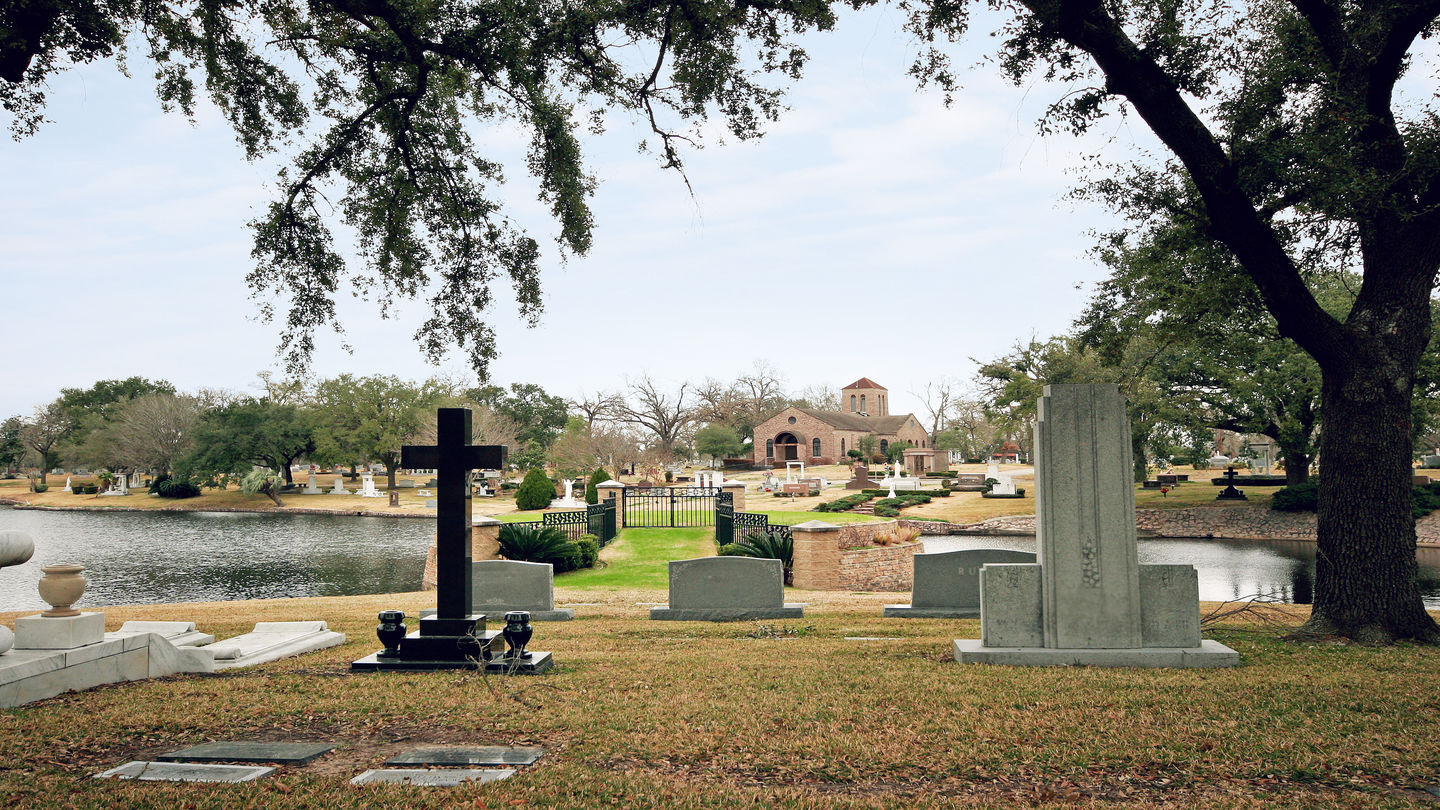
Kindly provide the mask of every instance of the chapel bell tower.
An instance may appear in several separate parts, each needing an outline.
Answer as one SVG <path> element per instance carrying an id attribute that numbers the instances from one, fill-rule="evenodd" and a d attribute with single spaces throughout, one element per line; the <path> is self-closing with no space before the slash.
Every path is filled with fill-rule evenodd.
<path id="1" fill-rule="evenodd" d="M 865 376 L 858 380 L 844 387 L 841 393 L 841 413 L 873 416 L 889 416 L 888 390 Z"/>

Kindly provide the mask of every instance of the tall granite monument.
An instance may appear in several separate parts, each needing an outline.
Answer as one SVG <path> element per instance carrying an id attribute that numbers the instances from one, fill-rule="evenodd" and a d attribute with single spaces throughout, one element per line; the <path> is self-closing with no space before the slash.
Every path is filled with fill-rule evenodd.
<path id="1" fill-rule="evenodd" d="M 429 670 L 484 667 L 489 671 L 531 673 L 547 670 L 553 663 L 549 652 L 535 652 L 522 661 L 496 658 L 500 631 L 486 630 L 486 615 L 472 613 L 471 542 L 472 510 L 470 472 L 479 469 L 504 469 L 508 452 L 505 446 L 478 446 L 470 444 L 472 432 L 472 411 L 462 408 L 439 408 L 437 416 L 437 443 L 433 446 L 402 446 L 402 468 L 437 470 L 437 608 L 435 614 L 421 617 L 418 631 L 403 634 L 403 612 L 387 611 L 381 617 L 383 633 L 395 632 L 394 647 L 387 640 L 386 649 L 353 662 L 353 670 Z"/>
<path id="2" fill-rule="evenodd" d="M 1047 386 L 1039 402 L 1035 437 L 1038 564 L 985 564 L 980 575 L 982 638 L 954 641 L 955 660 L 964 663 L 1162 667 L 1220 667 L 1237 665 L 1238 653 L 1222 644 L 1200 638 L 1197 574 L 1191 565 L 1138 565 L 1129 427 L 1123 396 L 1114 384 Z"/>

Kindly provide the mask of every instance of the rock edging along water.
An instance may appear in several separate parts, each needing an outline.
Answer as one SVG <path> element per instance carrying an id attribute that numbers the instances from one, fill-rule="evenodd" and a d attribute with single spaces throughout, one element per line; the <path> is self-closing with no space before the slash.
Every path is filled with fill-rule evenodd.
<path id="1" fill-rule="evenodd" d="M 1280 512 L 1261 505 L 1234 507 L 1193 507 L 1174 509 L 1136 509 L 1136 529 L 1154 537 L 1181 538 L 1217 538 L 1266 540 L 1279 539 L 1306 541 L 1316 541 L 1316 514 L 1306 512 Z M 1018 515 L 991 519 L 971 524 L 927 524 L 923 530 L 928 534 L 1035 535 L 1035 515 Z M 1440 511 L 1416 521 L 1417 541 L 1422 547 L 1440 546 Z"/>
<path id="2" fill-rule="evenodd" d="M 0 505 L 10 506 L 18 510 L 47 511 L 61 512 L 76 511 L 109 513 L 114 512 L 177 513 L 202 512 L 221 513 L 246 513 L 290 515 L 294 514 L 404 518 L 436 520 L 435 512 L 414 513 L 368 510 L 335 510 L 295 507 L 209 507 L 199 509 L 176 506 L 149 508 L 121 506 L 59 506 L 37 505 L 14 499 L 0 498 Z"/>

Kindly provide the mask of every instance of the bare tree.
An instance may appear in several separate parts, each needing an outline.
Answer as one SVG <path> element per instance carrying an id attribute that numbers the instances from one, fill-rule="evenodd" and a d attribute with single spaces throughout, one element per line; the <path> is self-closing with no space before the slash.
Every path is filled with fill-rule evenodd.
<path id="1" fill-rule="evenodd" d="M 156 393 L 138 397 L 123 404 L 113 420 L 109 429 L 117 458 L 132 469 L 168 474 L 175 460 L 190 449 L 193 442 L 193 432 L 203 410 L 200 400 L 195 397 Z"/>
<path id="2" fill-rule="evenodd" d="M 767 360 L 757 360 L 754 364 L 751 372 L 738 377 L 734 386 L 734 394 L 743 409 L 746 424 L 743 432 L 747 434 L 752 431 L 753 427 L 776 413 L 785 406 L 784 378 L 780 374 Z"/>
<path id="3" fill-rule="evenodd" d="M 45 485 L 47 472 L 57 461 L 56 445 L 65 437 L 72 424 L 60 400 L 58 399 L 48 405 L 37 407 L 32 417 L 20 430 L 20 440 L 38 456 L 40 472 L 40 483 Z"/>
<path id="4" fill-rule="evenodd" d="M 619 421 L 641 428 L 655 437 L 659 451 L 668 458 L 673 458 L 675 446 L 693 422 L 693 411 L 685 405 L 686 391 L 691 386 L 689 382 L 682 383 L 673 397 L 661 391 L 648 375 L 629 383 L 630 398 L 622 404 L 617 417 Z"/>
<path id="5" fill-rule="evenodd" d="M 569 401 L 569 407 L 583 418 L 587 428 L 593 431 L 597 422 L 605 422 L 613 419 L 618 410 L 624 404 L 622 398 L 616 394 L 602 391 L 598 391 L 592 395 L 588 394 L 583 395 L 578 399 Z"/>
<path id="6" fill-rule="evenodd" d="M 471 443 L 477 445 L 502 445 L 513 451 L 518 450 L 521 443 L 519 439 L 521 428 L 515 421 L 490 407 L 462 397 L 442 399 L 438 407 L 460 407 L 470 409 L 472 413 L 471 426 Z M 433 413 L 427 415 L 423 425 L 414 435 L 417 444 L 433 444 L 438 441 L 437 414 Z"/>
<path id="7" fill-rule="evenodd" d="M 823 385 L 808 385 L 803 388 L 794 402 L 795 406 L 814 410 L 832 412 L 842 411 L 841 401 L 839 393 L 834 387 Z"/>
<path id="8" fill-rule="evenodd" d="M 930 436 L 934 436 L 947 427 L 950 413 L 961 397 L 962 387 L 961 383 L 951 378 L 942 378 L 936 381 L 927 382 L 923 393 L 911 392 L 911 394 L 921 399 L 923 405 L 931 421 Z"/>

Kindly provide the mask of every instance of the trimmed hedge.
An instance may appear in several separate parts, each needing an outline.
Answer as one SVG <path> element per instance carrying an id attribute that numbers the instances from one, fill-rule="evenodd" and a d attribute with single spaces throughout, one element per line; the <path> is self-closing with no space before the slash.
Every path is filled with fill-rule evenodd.
<path id="1" fill-rule="evenodd" d="M 1273 494 L 1270 506 L 1272 510 L 1287 512 L 1316 511 L 1318 507 L 1318 484 L 1313 482 L 1286 487 L 1278 490 Z"/>
<path id="2" fill-rule="evenodd" d="M 896 497 L 902 497 L 908 494 L 921 494 L 933 497 L 949 497 L 953 490 L 896 490 Z M 889 493 L 889 489 L 866 489 L 860 491 L 863 493 L 873 497 L 888 497 Z"/>
<path id="3" fill-rule="evenodd" d="M 1318 511 L 1318 483 L 1312 481 L 1302 484 L 1283 488 L 1275 492 L 1271 501 L 1271 509 L 1289 512 Z M 1417 519 L 1428 515 L 1440 509 L 1440 482 L 1434 482 L 1429 484 L 1413 487 L 1413 516 Z"/>
<path id="4" fill-rule="evenodd" d="M 540 469 L 533 469 L 527 473 L 516 492 L 515 500 L 517 508 L 521 510 L 530 510 L 543 509 L 549 506 L 555 496 L 555 485 Z"/>
<path id="5" fill-rule="evenodd" d="M 861 493 L 840 498 L 834 501 L 822 503 L 815 507 L 815 511 L 822 512 L 845 512 L 871 500 L 872 496 Z"/>

